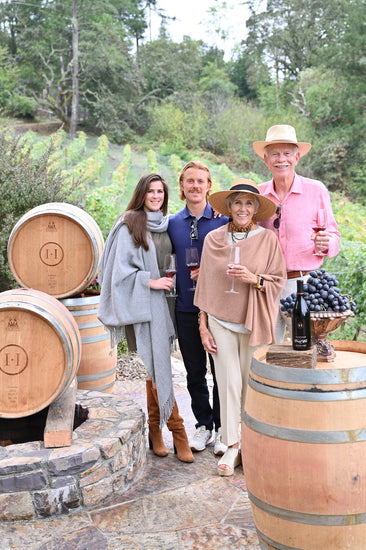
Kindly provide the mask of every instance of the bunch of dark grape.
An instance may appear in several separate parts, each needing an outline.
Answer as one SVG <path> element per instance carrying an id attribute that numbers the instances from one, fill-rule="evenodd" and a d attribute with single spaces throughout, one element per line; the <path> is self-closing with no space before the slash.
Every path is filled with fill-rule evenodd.
<path id="1" fill-rule="evenodd" d="M 356 309 L 356 304 L 347 294 L 341 294 L 338 285 L 338 281 L 335 276 L 328 273 L 323 267 L 322 269 L 311 271 L 307 280 L 304 284 L 304 298 L 311 312 L 331 311 L 339 313 L 351 310 L 354 313 Z M 280 298 L 281 310 L 291 314 L 294 307 L 296 296 L 296 292 L 294 292 L 285 298 Z"/>

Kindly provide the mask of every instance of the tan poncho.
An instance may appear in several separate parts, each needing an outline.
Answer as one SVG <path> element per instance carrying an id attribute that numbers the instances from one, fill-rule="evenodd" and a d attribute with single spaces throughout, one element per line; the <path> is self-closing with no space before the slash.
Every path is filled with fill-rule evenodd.
<path id="1" fill-rule="evenodd" d="M 252 273 L 262 276 L 264 280 L 265 292 L 259 292 L 254 285 L 235 280 L 235 288 L 240 294 L 224 293 L 231 288 L 232 279 L 226 274 L 227 269 L 229 249 L 228 232 L 228 224 L 209 233 L 205 238 L 201 260 L 200 269 L 194 301 L 195 306 L 219 319 L 236 323 L 244 323 L 245 327 L 251 332 L 250 346 L 270 344 L 275 342 L 274 335 L 274 328 L 279 308 L 279 294 L 286 281 L 286 269 L 284 259 L 276 236 L 271 230 L 264 230 L 237 243 L 240 248 L 240 264 L 246 266 Z"/>

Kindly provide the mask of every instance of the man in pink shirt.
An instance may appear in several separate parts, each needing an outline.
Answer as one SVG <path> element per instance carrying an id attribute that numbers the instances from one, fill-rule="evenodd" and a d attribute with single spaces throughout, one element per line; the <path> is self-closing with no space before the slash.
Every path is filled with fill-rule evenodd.
<path id="1" fill-rule="evenodd" d="M 260 193 L 278 204 L 276 215 L 259 224 L 274 231 L 278 237 L 286 261 L 287 273 L 287 282 L 280 297 L 285 297 L 296 291 L 298 278 L 307 279 L 308 273 L 312 270 L 319 269 L 323 262 L 323 256 L 332 257 L 338 253 L 340 236 L 333 213 L 328 191 L 322 182 L 301 176 L 295 173 L 295 168 L 301 156 L 305 155 L 311 148 L 311 144 L 297 141 L 295 129 L 288 125 L 275 125 L 268 130 L 265 141 L 254 142 L 253 147 L 255 152 L 263 158 L 273 177 L 271 180 L 259 185 Z M 276 328 L 276 342 L 283 342 L 286 326 L 286 317 L 280 312 Z"/>

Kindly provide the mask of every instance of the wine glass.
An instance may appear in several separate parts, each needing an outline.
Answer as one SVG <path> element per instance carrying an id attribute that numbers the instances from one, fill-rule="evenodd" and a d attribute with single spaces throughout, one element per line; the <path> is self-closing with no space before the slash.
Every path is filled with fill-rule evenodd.
<path id="1" fill-rule="evenodd" d="M 239 264 L 240 262 L 240 249 L 238 246 L 232 245 L 234 246 L 230 246 L 229 250 L 228 261 L 228 267 L 229 267 L 235 264 Z M 232 278 L 232 282 L 231 289 L 224 292 L 229 293 L 235 293 L 240 294 L 234 288 L 234 282 L 235 284 L 234 278 Z"/>
<path id="2" fill-rule="evenodd" d="M 315 233 L 317 233 L 320 231 L 325 231 L 327 227 L 327 214 L 326 209 L 322 208 L 320 208 L 317 213 L 315 225 L 312 228 Z M 326 255 L 322 252 L 320 252 L 315 250 L 313 254 L 314 255 L 323 256 Z"/>
<path id="3" fill-rule="evenodd" d="M 173 279 L 174 283 L 173 287 L 170 290 L 166 295 L 169 297 L 175 297 L 177 296 L 176 292 L 175 283 L 174 277 L 177 271 L 177 267 L 176 256 L 175 254 L 166 254 L 164 260 L 164 265 L 163 269 L 167 277 Z"/>
<path id="4" fill-rule="evenodd" d="M 186 266 L 191 272 L 199 267 L 199 258 L 198 249 L 194 247 L 190 247 L 185 249 L 186 259 Z M 195 291 L 196 287 L 196 281 L 194 280 L 193 279 L 192 286 L 189 290 L 194 291 Z"/>

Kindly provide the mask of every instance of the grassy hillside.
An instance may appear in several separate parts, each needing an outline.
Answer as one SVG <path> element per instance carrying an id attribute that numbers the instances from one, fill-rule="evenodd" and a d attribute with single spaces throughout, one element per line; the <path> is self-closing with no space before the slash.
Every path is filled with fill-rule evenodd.
<path id="1" fill-rule="evenodd" d="M 195 159 L 204 161 L 209 167 L 213 178 L 213 190 L 227 189 L 236 177 L 248 177 L 260 183 L 261 179 L 256 173 L 239 174 L 233 171 L 227 166 L 211 155 L 204 152 L 184 152 L 184 159 L 174 155 L 161 155 L 158 150 L 145 148 L 141 145 L 133 148 L 128 144 L 121 146 L 110 144 L 105 136 L 97 137 L 87 136 L 80 131 L 78 137 L 71 141 L 65 133 L 60 131 L 50 136 L 41 136 L 29 131 L 20 138 L 25 146 L 29 146 L 31 155 L 39 157 L 52 140 L 55 150 L 52 156 L 53 166 L 61 170 L 67 186 L 75 178 L 82 178 L 82 182 L 77 189 L 75 198 L 95 219 L 106 237 L 116 217 L 124 211 L 137 182 L 142 175 L 149 172 L 157 172 L 165 178 L 170 190 L 169 213 L 175 213 L 184 206 L 178 195 L 178 176 L 185 162 Z M 340 252 L 337 257 L 325 261 L 325 266 L 328 271 L 336 274 L 342 291 L 352 295 L 359 307 L 357 318 L 346 331 L 347 338 L 353 338 L 357 331 L 357 337 L 365 340 L 366 314 L 364 305 L 366 301 L 366 207 L 352 202 L 340 194 L 330 194 L 335 216 L 342 236 Z"/>

